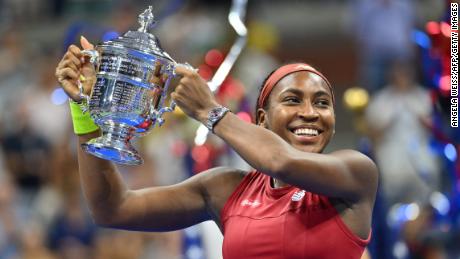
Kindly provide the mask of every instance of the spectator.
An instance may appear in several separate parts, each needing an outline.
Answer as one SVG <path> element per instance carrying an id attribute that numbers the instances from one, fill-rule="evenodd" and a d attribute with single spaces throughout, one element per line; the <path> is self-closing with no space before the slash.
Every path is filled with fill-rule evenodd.
<path id="1" fill-rule="evenodd" d="M 395 63 L 392 67 L 389 79 L 390 83 L 373 97 L 367 109 L 366 119 L 374 145 L 375 158 L 380 169 L 384 196 L 389 205 L 401 202 L 416 202 L 425 203 L 432 191 L 439 189 L 439 171 L 436 159 L 430 151 L 429 142 L 429 118 L 431 111 L 431 104 L 428 92 L 414 82 L 414 70 L 406 63 Z"/>

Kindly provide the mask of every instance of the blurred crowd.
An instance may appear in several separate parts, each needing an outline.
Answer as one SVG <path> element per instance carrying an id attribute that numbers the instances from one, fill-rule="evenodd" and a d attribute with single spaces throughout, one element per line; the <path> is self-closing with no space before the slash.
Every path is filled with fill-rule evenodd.
<path id="1" fill-rule="evenodd" d="M 213 258 L 209 249 L 201 248 L 207 239 L 194 230 L 165 233 L 143 233 L 104 229 L 93 224 L 80 189 L 76 156 L 77 140 L 73 133 L 66 96 L 60 89 L 54 76 L 55 67 L 68 44 L 76 44 L 81 34 L 96 43 L 138 28 L 137 15 L 149 5 L 153 4 L 158 23 L 154 31 L 166 51 L 178 61 L 186 61 L 198 68 L 203 78 L 210 79 L 236 37 L 225 19 L 231 2 L 178 0 L 170 1 L 60 0 L 0 0 L 0 129 L 0 258 Z M 419 52 L 413 41 L 412 30 L 422 28 L 427 19 L 441 19 L 446 7 L 440 1 L 380 0 L 318 1 L 249 1 L 247 23 L 249 31 L 248 44 L 228 77 L 217 94 L 220 101 L 247 120 L 251 119 L 258 87 L 269 72 L 283 62 L 292 61 L 292 53 L 295 48 L 295 60 L 314 61 L 325 74 L 330 76 L 338 95 L 344 95 L 349 87 L 359 85 L 367 101 L 358 108 L 344 111 L 354 105 L 340 100 L 336 105 L 337 116 L 357 123 L 338 126 L 337 143 L 341 141 L 352 134 L 355 148 L 371 156 L 378 165 L 381 177 L 379 193 L 374 214 L 373 241 L 369 248 L 371 258 L 460 258 L 460 228 L 459 205 L 452 204 L 451 189 L 460 188 L 460 180 L 451 175 L 443 154 L 437 151 L 432 115 L 435 110 L 429 85 L 424 85 Z M 135 142 L 145 162 L 141 167 L 118 166 L 127 184 L 132 188 L 174 184 L 212 166 L 227 165 L 248 169 L 247 165 L 218 138 L 211 136 L 202 144 L 196 145 L 195 135 L 198 125 L 178 110 L 167 115 L 165 125 Z M 327 25 L 319 24 L 319 18 L 298 17 L 306 22 L 298 27 L 291 24 L 285 25 L 296 31 L 293 39 L 306 41 L 300 48 L 278 24 L 282 17 L 270 19 L 284 2 L 292 2 L 292 6 L 322 10 L 338 22 Z M 322 64 L 320 60 L 335 48 L 343 50 L 347 44 L 344 53 L 336 53 L 338 62 L 352 68 L 353 73 L 344 78 L 340 67 Z M 323 41 L 328 41 L 325 48 L 314 54 L 311 50 Z M 458 143 L 451 143 L 454 152 L 453 163 L 457 160 Z M 456 207 L 458 212 L 455 219 L 448 218 Z M 298 34 L 303 27 L 307 36 L 303 38 Z M 340 33 L 324 36 L 329 30 Z M 279 11 L 289 13 L 289 6 Z M 426 8 L 432 12 L 426 18 Z"/>

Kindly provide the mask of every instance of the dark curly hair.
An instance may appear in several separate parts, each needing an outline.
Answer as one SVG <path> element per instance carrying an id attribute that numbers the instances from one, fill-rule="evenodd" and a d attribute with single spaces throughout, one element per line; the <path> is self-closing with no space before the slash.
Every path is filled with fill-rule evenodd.
<path id="1" fill-rule="evenodd" d="M 266 110 L 268 107 L 268 102 L 265 103 L 264 107 L 260 107 L 258 106 L 260 98 L 261 98 L 261 94 L 265 84 L 270 77 L 278 68 L 270 72 L 263 81 L 261 85 L 259 87 L 258 95 L 257 100 L 255 106 L 255 114 L 254 116 L 255 120 L 255 124 L 258 124 L 259 120 L 258 114 L 257 112 L 258 108 L 262 108 Z"/>

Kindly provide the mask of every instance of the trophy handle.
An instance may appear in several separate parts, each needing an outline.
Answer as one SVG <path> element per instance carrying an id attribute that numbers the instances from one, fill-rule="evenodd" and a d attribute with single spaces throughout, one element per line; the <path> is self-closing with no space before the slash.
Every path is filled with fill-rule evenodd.
<path id="1" fill-rule="evenodd" d="M 93 49 L 89 50 L 83 50 L 80 52 L 84 55 L 83 56 L 91 57 L 90 58 L 89 62 L 96 66 L 99 61 L 99 52 L 96 50 Z"/>
<path id="2" fill-rule="evenodd" d="M 175 110 L 176 104 L 174 101 L 171 101 L 169 107 L 164 107 L 160 109 L 157 113 L 157 117 L 156 118 L 158 123 L 160 127 L 164 124 L 165 120 L 166 119 L 162 118 L 162 115 L 167 112 L 173 112 Z"/>
<path id="3" fill-rule="evenodd" d="M 170 106 L 168 107 L 163 107 L 157 111 L 153 105 L 152 103 L 151 108 L 151 118 L 156 120 L 156 121 L 160 127 L 164 124 L 165 120 L 162 117 L 164 113 L 168 112 L 172 112 L 175 110 L 176 104 L 172 99 L 170 102 Z M 187 68 L 196 71 L 198 70 L 196 69 L 188 63 L 178 63 L 174 61 L 173 65 L 172 74 L 173 77 L 177 76 L 176 72 L 175 74 L 175 67 L 179 66 L 183 66 Z"/>
<path id="4" fill-rule="evenodd" d="M 82 107 L 82 112 L 85 113 L 89 110 L 89 106 L 90 96 L 85 94 L 82 82 L 82 77 L 81 75 L 78 81 L 77 79 L 77 84 L 79 91 L 79 97 L 81 98 L 82 102 L 81 109 Z M 99 61 L 99 53 L 95 50 L 83 50 L 82 52 L 83 56 L 86 56 L 90 58 L 90 63 L 94 65 L 96 68 L 96 66 Z"/>
<path id="5" fill-rule="evenodd" d="M 166 119 L 162 118 L 163 114 L 167 112 L 172 112 L 175 110 L 176 104 L 174 101 L 171 101 L 169 107 L 162 107 L 161 109 L 157 110 L 155 108 L 153 104 L 151 104 L 150 109 L 150 119 L 157 122 L 160 127 L 164 124 L 165 120 Z"/>

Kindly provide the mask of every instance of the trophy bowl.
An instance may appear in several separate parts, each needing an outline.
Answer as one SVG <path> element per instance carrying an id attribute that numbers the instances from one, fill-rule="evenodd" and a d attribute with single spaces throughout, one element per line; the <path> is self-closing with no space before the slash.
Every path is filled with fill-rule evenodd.
<path id="1" fill-rule="evenodd" d="M 130 141 L 134 138 L 145 135 L 156 125 L 160 126 L 165 121 L 162 117 L 163 113 L 172 111 L 175 105 L 172 101 L 169 108 L 164 105 L 171 79 L 175 77 L 174 70 L 177 65 L 182 65 L 175 62 L 166 52 L 161 49 L 159 42 L 155 36 L 146 31 L 155 23 L 151 6 L 139 16 L 140 28 L 136 31 L 129 31 L 122 36 L 114 40 L 105 42 L 96 46 L 94 50 L 84 50 L 83 54 L 89 56 L 96 69 L 96 82 L 89 96 L 84 96 L 86 101 L 86 107 L 95 123 L 100 127 L 103 135 L 82 144 L 82 148 L 92 155 L 118 163 L 132 165 L 138 165 L 144 162 Z M 164 84 L 158 84 L 158 78 L 164 79 Z"/>

